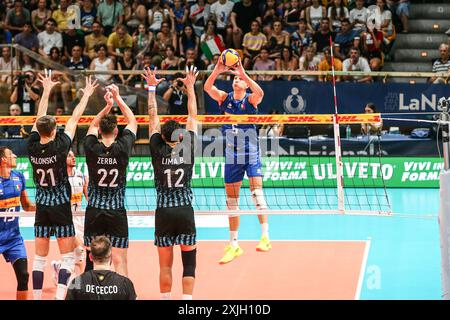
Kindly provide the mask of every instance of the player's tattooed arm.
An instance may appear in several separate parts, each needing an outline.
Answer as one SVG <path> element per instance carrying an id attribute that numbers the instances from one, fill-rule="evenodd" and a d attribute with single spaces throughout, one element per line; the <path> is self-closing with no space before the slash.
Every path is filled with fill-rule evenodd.
<path id="1" fill-rule="evenodd" d="M 97 80 L 93 80 L 91 76 L 86 78 L 86 85 L 84 89 L 80 89 L 83 91 L 83 95 L 80 101 L 73 111 L 72 115 L 66 125 L 65 131 L 67 135 L 68 135 L 72 140 L 74 136 L 77 128 L 78 122 L 83 114 L 86 108 L 88 101 L 90 97 L 98 86 Z"/>
<path id="2" fill-rule="evenodd" d="M 36 120 L 43 116 L 47 114 L 48 105 L 50 94 L 52 89 L 55 85 L 60 84 L 60 82 L 52 80 L 52 70 L 50 70 L 44 69 L 44 74 L 38 74 L 38 81 L 42 84 L 43 88 L 43 92 L 39 103 L 36 118 Z M 32 131 L 37 131 L 36 125 L 36 121 L 33 126 Z"/>
<path id="3" fill-rule="evenodd" d="M 192 66 L 189 69 L 186 65 L 186 78 L 179 78 L 175 81 L 181 81 L 185 85 L 187 89 L 188 101 L 188 117 L 186 127 L 186 129 L 190 131 L 197 132 L 197 103 L 195 93 L 195 85 L 196 79 L 199 73 L 196 67 Z"/>
<path id="4" fill-rule="evenodd" d="M 115 100 L 124 116 L 126 123 L 127 121 L 127 127 L 125 127 L 136 135 L 137 131 L 137 121 L 134 114 L 130 108 L 125 102 L 120 95 L 119 90 L 119 88 L 115 85 L 113 84 L 107 87 L 107 88 L 112 94 L 113 99 Z"/>
<path id="5" fill-rule="evenodd" d="M 88 130 L 87 135 L 93 135 L 98 136 L 98 132 L 101 118 L 109 113 L 113 105 L 114 101 L 112 95 L 112 94 L 108 89 L 106 93 L 104 96 L 104 98 L 106 102 L 106 106 L 99 112 L 90 125 L 89 129 Z"/>
<path id="6" fill-rule="evenodd" d="M 140 76 L 147 82 L 148 88 L 147 87 L 148 93 L 148 103 L 149 125 L 149 139 L 155 133 L 160 131 L 160 124 L 157 110 L 156 91 L 156 86 L 162 81 L 166 79 L 162 78 L 157 80 L 156 75 L 157 67 L 153 71 L 149 68 L 145 68 L 144 73 Z"/>

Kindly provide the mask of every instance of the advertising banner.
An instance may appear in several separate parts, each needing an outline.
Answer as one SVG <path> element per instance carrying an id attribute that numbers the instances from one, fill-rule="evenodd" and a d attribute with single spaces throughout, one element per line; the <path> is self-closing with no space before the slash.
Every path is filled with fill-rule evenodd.
<path id="1" fill-rule="evenodd" d="M 344 157 L 344 187 L 383 187 L 383 177 L 387 187 L 400 188 L 439 188 L 439 174 L 444 165 L 440 158 L 413 157 L 409 158 L 391 157 L 383 157 L 381 166 L 378 157 Z M 263 182 L 265 187 L 296 188 L 308 187 L 324 188 L 336 186 L 335 157 L 312 157 L 288 156 L 286 157 L 262 157 L 263 171 Z M 225 159 L 220 157 L 205 158 L 196 158 L 193 174 L 193 187 L 224 187 L 223 177 L 224 173 Z M 131 157 L 129 163 L 127 175 L 127 187 L 154 187 L 154 171 L 149 157 Z M 35 187 L 32 178 L 32 168 L 27 158 L 18 158 L 17 170 L 23 172 L 27 181 L 27 187 Z M 84 158 L 77 158 L 78 168 L 87 174 L 87 168 Z M 248 186 L 248 180 L 244 179 L 244 185 Z"/>

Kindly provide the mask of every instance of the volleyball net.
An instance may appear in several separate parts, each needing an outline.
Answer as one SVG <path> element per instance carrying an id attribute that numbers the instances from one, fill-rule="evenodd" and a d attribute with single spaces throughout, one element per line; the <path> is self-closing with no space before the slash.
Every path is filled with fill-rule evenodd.
<path id="1" fill-rule="evenodd" d="M 379 135 L 364 136 L 367 151 L 356 154 L 350 151 L 351 144 L 362 138 L 349 136 L 342 140 L 333 129 L 333 115 L 326 114 L 314 115 L 295 114 L 297 115 L 208 115 L 198 116 L 199 124 L 192 181 L 194 197 L 193 205 L 197 215 L 263 214 L 349 214 L 390 215 L 391 210 L 386 188 L 385 177 L 391 175 L 391 166 L 384 166 Z M 225 158 L 225 140 L 219 129 L 222 124 L 256 124 L 259 134 L 259 149 L 261 158 L 263 191 L 267 205 L 267 210 L 256 210 L 249 187 L 249 178 L 245 176 L 240 190 L 238 211 L 232 211 L 227 209 L 224 178 Z M 126 205 L 129 215 L 136 215 L 140 216 L 153 215 L 156 207 L 156 194 L 153 168 L 151 162 L 148 135 L 137 139 L 134 150 L 129 162 L 127 174 Z M 359 131 L 362 124 L 378 123 L 382 120 L 380 114 L 338 114 L 338 132 Z M 79 129 L 73 149 L 77 156 L 77 168 L 87 175 L 88 171 L 85 161 L 82 145 L 86 130 L 94 116 L 83 116 L 79 123 Z M 30 197 L 34 200 L 34 187 L 31 167 L 27 157 L 19 157 L 17 170 L 24 172 Z M 266 134 L 274 125 L 285 131 L 308 131 L 303 138 L 282 138 Z M 34 123 L 35 117 L 0 117 L 0 125 L 21 125 L 28 126 Z M 136 116 L 140 130 L 148 130 L 148 116 Z M 188 116 L 159 116 L 162 124 L 171 118 L 185 124 Z M 329 134 L 310 135 L 318 125 L 329 129 Z M 58 125 L 63 125 L 70 117 L 62 116 L 56 118 Z M 118 116 L 119 126 L 124 124 L 123 117 Z M 29 213 L 16 213 L 20 216 L 29 216 Z M 83 199 L 83 209 L 87 205 Z M 82 211 L 76 215 L 83 215 Z"/>

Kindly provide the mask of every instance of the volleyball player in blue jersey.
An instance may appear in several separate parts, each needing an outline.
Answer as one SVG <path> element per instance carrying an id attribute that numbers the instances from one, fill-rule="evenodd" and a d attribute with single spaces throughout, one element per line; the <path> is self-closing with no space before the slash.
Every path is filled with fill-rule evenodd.
<path id="1" fill-rule="evenodd" d="M 25 178 L 21 172 L 13 170 L 16 166 L 16 156 L 11 150 L 4 146 L 0 146 L 0 254 L 2 254 L 6 261 L 12 264 L 17 280 L 17 291 L 16 296 L 17 300 L 26 300 L 28 297 L 28 282 L 29 276 L 27 264 L 27 255 L 23 239 L 20 233 L 18 217 L 8 217 L 8 213 L 20 211 L 20 205 L 26 211 L 35 211 L 35 206 L 30 200 L 27 194 Z"/>
<path id="2" fill-rule="evenodd" d="M 262 187 L 262 175 L 258 136 L 256 126 L 252 124 L 241 124 L 233 125 L 227 124 L 222 127 L 222 131 L 225 136 L 226 144 L 225 185 L 227 198 L 226 202 L 229 210 L 239 210 L 239 194 L 245 172 L 249 179 L 252 198 L 257 209 L 261 210 L 268 209 Z M 233 115 L 258 114 L 258 105 L 262 101 L 264 93 L 260 86 L 247 75 L 240 62 L 233 70 L 228 68 L 219 60 L 213 71 L 205 83 L 204 89 L 219 105 L 221 113 Z M 244 253 L 238 242 L 239 215 L 230 215 L 229 219 L 230 231 L 230 243 L 225 249 L 225 254 L 219 263 L 223 264 L 229 262 Z M 258 215 L 259 220 L 262 227 L 262 237 L 256 249 L 260 251 L 269 251 L 271 246 L 268 234 L 268 215 Z M 215 79 L 222 73 L 228 71 L 235 75 L 232 85 L 233 91 L 227 93 L 214 86 Z M 249 88 L 251 93 L 247 92 Z"/>

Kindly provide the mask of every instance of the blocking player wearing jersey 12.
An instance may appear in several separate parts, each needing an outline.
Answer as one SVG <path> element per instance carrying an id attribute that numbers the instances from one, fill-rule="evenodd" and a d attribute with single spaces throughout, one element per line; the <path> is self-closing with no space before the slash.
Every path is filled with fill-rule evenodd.
<path id="1" fill-rule="evenodd" d="M 19 217 L 9 217 L 8 213 L 20 211 L 20 205 L 26 211 L 35 211 L 35 206 L 30 200 L 27 194 L 25 178 L 21 172 L 14 170 L 16 167 L 16 155 L 8 148 L 4 146 L 0 146 L 0 252 L 6 261 L 11 263 L 15 273 L 17 281 L 17 289 L 16 296 L 17 300 L 26 300 L 28 297 L 28 281 L 29 277 L 28 268 L 27 255 L 23 239 L 20 233 L 19 224 Z"/>
<path id="2" fill-rule="evenodd" d="M 137 122 L 133 113 L 120 96 L 118 86 L 111 85 L 106 88 L 105 100 L 107 104 L 94 119 L 89 128 L 84 143 L 87 164 L 89 173 L 88 196 L 88 203 L 85 214 L 84 237 L 85 246 L 89 247 L 92 240 L 95 236 L 106 235 L 112 243 L 112 259 L 116 272 L 124 276 L 128 276 L 127 261 L 128 235 L 128 224 L 125 204 L 126 182 L 126 172 L 129 160 L 136 137 Z M 115 101 L 118 105 L 128 125 L 118 137 L 117 117 L 109 113 Z M 101 142 L 98 138 L 101 133 Z"/>
<path id="3" fill-rule="evenodd" d="M 77 212 L 81 211 L 83 194 L 86 200 L 88 199 L 87 189 L 88 181 L 88 177 L 80 170 L 76 168 L 76 158 L 74 152 L 70 150 L 67 157 L 67 170 L 71 187 L 71 206 L 73 215 Z M 75 229 L 75 248 L 74 250 L 75 266 L 73 277 L 81 274 L 82 267 L 83 263 L 86 259 L 86 253 L 84 245 L 84 220 L 83 216 L 75 215 L 73 217 L 73 222 Z M 54 274 L 53 279 L 55 284 L 57 285 L 58 275 L 63 261 L 59 260 L 57 261 L 52 261 L 51 263 Z"/>
<path id="4" fill-rule="evenodd" d="M 181 131 L 181 125 L 173 120 L 169 120 L 161 126 L 159 120 L 155 93 L 156 87 L 163 79 L 156 79 L 155 72 L 147 68 L 142 76 L 148 84 L 148 102 L 150 149 L 155 176 L 155 183 L 157 195 L 157 206 L 155 214 L 155 244 L 158 250 L 160 269 L 160 287 L 161 299 L 167 300 L 171 298 L 173 254 L 173 246 L 180 245 L 183 268 L 182 284 L 183 288 L 183 299 L 191 301 L 195 282 L 196 256 L 196 230 L 192 203 L 193 197 L 191 183 L 194 161 L 194 142 L 196 138 L 197 126 L 197 107 L 194 86 L 198 74 L 197 69 L 191 66 L 190 69 L 186 68 L 186 77 L 182 79 L 175 79 L 186 85 L 188 97 L 188 117 L 185 131 Z"/>
<path id="5" fill-rule="evenodd" d="M 228 209 L 235 211 L 239 210 L 239 194 L 245 172 L 249 179 L 252 198 L 257 209 L 261 210 L 268 209 L 263 191 L 262 175 L 258 136 L 255 124 L 227 124 L 222 127 L 222 132 L 225 137 L 226 142 L 225 185 L 227 197 L 226 201 Z M 258 104 L 262 101 L 264 93 L 260 86 L 247 75 L 240 61 L 234 69 L 229 69 L 219 60 L 204 86 L 204 90 L 218 103 L 221 111 L 225 114 L 258 114 Z M 239 215 L 234 214 L 229 216 L 230 234 L 230 243 L 225 249 L 225 254 L 219 262 L 221 264 L 227 263 L 244 253 L 238 242 L 238 231 L 240 219 Z M 262 230 L 262 236 L 256 251 L 269 251 L 271 247 L 268 232 L 268 215 L 258 215 Z M 213 85 L 217 77 L 223 72 L 231 72 L 234 76 L 232 85 L 233 91 L 226 93 Z M 251 89 L 251 93 L 247 93 L 247 89 Z"/>
<path id="6" fill-rule="evenodd" d="M 71 203 L 71 188 L 68 176 L 66 161 L 78 123 L 87 105 L 89 99 L 97 87 L 97 81 L 93 81 L 90 76 L 86 78 L 86 83 L 81 100 L 75 108 L 62 133 L 56 131 L 56 121 L 54 117 L 47 115 L 49 97 L 52 89 L 58 82 L 53 81 L 51 71 L 45 70 L 44 75 L 39 74 L 39 80 L 43 87 L 43 93 L 38 108 L 36 119 L 28 141 L 28 154 L 33 170 L 33 177 L 36 187 L 35 246 L 35 255 L 33 263 L 33 291 L 35 299 L 41 299 L 44 276 L 44 270 L 46 265 L 51 235 L 56 236 L 62 260 L 61 269 L 58 276 L 58 284 L 55 298 L 59 300 L 64 299 L 68 282 L 74 267 L 74 241 L 75 231 L 72 218 Z"/>

